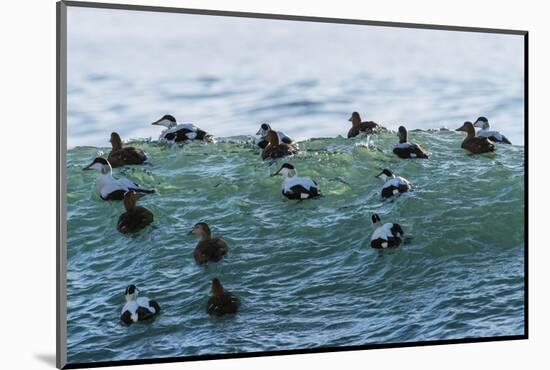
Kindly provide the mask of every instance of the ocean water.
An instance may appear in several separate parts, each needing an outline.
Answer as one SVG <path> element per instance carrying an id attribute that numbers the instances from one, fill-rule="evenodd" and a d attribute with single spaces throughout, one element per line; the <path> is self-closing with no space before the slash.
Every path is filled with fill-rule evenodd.
<path id="1" fill-rule="evenodd" d="M 325 347 L 524 334 L 524 225 L 523 38 L 516 36 L 168 14 L 69 8 L 67 197 L 68 205 L 67 327 L 69 363 Z M 96 173 L 81 170 L 97 155 L 107 155 L 111 130 L 148 153 L 148 165 L 115 169 L 114 176 L 125 176 L 157 191 L 140 202 L 154 213 L 155 224 L 135 236 L 123 236 L 116 231 L 116 220 L 123 211 L 121 202 L 103 202 L 95 192 Z M 352 110 L 393 130 L 402 123 L 410 129 L 410 138 L 431 151 L 430 161 L 401 161 L 390 152 L 397 139 L 394 132 L 345 140 Z M 433 128 L 454 128 L 481 115 L 487 116 L 493 127 L 507 136 L 515 145 L 498 145 L 496 155 L 471 156 L 459 147 L 464 134 Z M 300 155 L 273 163 L 262 161 L 250 138 L 264 120 L 299 141 Z M 181 122 L 192 122 L 217 137 L 216 142 L 167 145 L 156 142 L 160 129 L 149 124 L 169 112 Z M 281 194 L 281 177 L 269 177 L 285 160 L 295 165 L 299 174 L 315 178 L 325 196 L 305 202 L 286 201 Z M 191 257 L 197 240 L 187 234 L 198 221 L 208 221 L 214 234 L 225 239 L 232 249 L 222 262 L 201 267 Z M 157 300 L 163 310 L 153 322 L 125 327 L 118 322 L 126 285 L 136 284 L 144 296 Z M 399 222 L 413 240 L 396 250 L 382 252 L 369 248 L 372 212 L 377 212 L 384 222 Z M 214 276 L 242 300 L 241 311 L 235 316 L 211 319 L 204 310 Z M 412 181 L 416 190 L 393 201 L 383 201 L 379 194 L 382 183 L 373 176 L 385 167 Z"/>
<path id="2" fill-rule="evenodd" d="M 390 152 L 396 135 L 387 133 L 369 138 L 370 149 L 364 146 L 366 139 L 323 139 L 300 142 L 301 154 L 275 163 L 261 162 L 258 151 L 243 137 L 225 139 L 213 144 L 164 145 L 154 142 L 135 142 L 149 154 L 151 164 L 115 170 L 115 176 L 126 176 L 157 192 L 141 199 L 141 204 L 154 212 L 154 225 L 134 236 L 122 236 L 116 229 L 117 218 L 124 211 L 121 202 L 103 202 L 94 191 L 95 173 L 81 170 L 100 149 L 82 146 L 68 151 L 68 362 L 77 362 L 260 351 L 523 334 L 524 328 L 524 147 L 499 145 L 495 155 L 469 156 L 459 146 L 464 135 L 450 131 L 412 133 L 414 139 L 432 152 L 431 160 L 400 160 Z M 118 322 L 125 286 L 134 282 L 143 294 L 160 302 L 162 313 L 153 322 L 125 327 Z M 231 246 L 229 254 L 222 262 L 204 267 L 196 265 L 192 255 L 197 239 L 187 234 L 198 221 L 204 221 Z M 302 202 L 284 200 L 281 194 L 281 177 L 269 177 L 285 160 L 295 165 L 300 175 L 310 176 L 319 183 L 324 197 Z M 377 251 L 368 246 L 373 228 L 369 216 L 376 211 L 384 222 L 398 222 L 413 239 L 410 243 L 395 250 Z M 238 315 L 213 319 L 204 312 L 213 277 L 220 278 L 226 289 L 240 297 L 243 306 Z M 380 199 L 381 181 L 374 177 L 385 166 L 414 183 L 416 189 L 392 202 Z"/>

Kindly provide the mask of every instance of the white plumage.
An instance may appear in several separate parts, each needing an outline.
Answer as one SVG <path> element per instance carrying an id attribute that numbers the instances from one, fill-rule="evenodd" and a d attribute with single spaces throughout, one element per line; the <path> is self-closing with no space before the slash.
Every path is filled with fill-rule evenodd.
<path id="1" fill-rule="evenodd" d="M 482 130 L 484 129 L 477 131 L 477 136 L 491 138 L 489 137 L 493 137 L 498 141 L 503 141 L 503 136 L 498 131 Z"/>
<path id="2" fill-rule="evenodd" d="M 411 187 L 411 185 L 409 181 L 402 177 L 398 176 L 391 178 L 384 183 L 383 188 L 384 189 L 393 186 L 393 187 L 406 186 Z"/>
<path id="3" fill-rule="evenodd" d="M 133 182 L 126 178 L 121 178 L 115 179 L 110 171 L 101 175 L 96 181 L 96 189 L 102 198 L 106 198 L 112 193 L 116 191 L 122 191 L 126 192 L 130 189 L 144 189 L 138 184 Z"/>
<path id="4" fill-rule="evenodd" d="M 140 297 L 135 300 L 130 301 L 125 304 L 121 311 L 121 314 L 124 314 L 127 310 L 130 314 L 131 320 L 134 322 L 138 322 L 138 315 L 137 310 L 141 307 L 147 309 L 152 314 L 156 314 L 156 309 L 149 304 L 150 300 L 145 297 Z"/>
<path id="5" fill-rule="evenodd" d="M 401 237 L 401 233 L 397 232 L 394 236 L 391 230 L 392 229 L 394 225 L 391 223 L 387 223 L 378 227 L 373 233 L 370 241 L 380 239 L 388 241 L 387 240 L 391 237 Z M 387 243 L 382 243 L 382 247 L 386 248 L 387 247 Z"/>
<path id="6" fill-rule="evenodd" d="M 313 180 L 307 177 L 300 177 L 294 176 L 296 177 L 288 177 L 283 181 L 282 186 L 282 190 L 286 193 L 292 193 L 291 188 L 297 185 L 303 186 L 305 189 L 309 190 L 313 188 L 318 190 L 318 187 Z M 309 194 L 303 193 L 301 195 L 301 199 L 305 199 L 309 197 Z"/>
<path id="7" fill-rule="evenodd" d="M 167 134 L 172 134 L 178 132 L 176 131 L 185 130 L 189 130 L 192 132 L 188 132 L 184 135 L 190 140 L 194 140 L 197 135 L 197 133 L 198 127 L 191 123 L 187 123 L 183 124 L 179 124 L 174 127 L 166 129 L 162 131 L 159 137 L 159 140 L 164 141 L 174 141 L 175 139 L 175 135 L 174 138 L 170 140 L 166 139 Z"/>

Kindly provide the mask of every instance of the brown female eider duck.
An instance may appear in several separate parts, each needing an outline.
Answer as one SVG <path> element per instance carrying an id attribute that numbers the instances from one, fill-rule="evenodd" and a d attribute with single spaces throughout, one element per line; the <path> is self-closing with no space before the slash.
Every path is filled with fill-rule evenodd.
<path id="1" fill-rule="evenodd" d="M 262 124 L 261 124 L 260 128 L 256 134 L 260 136 L 259 140 L 257 140 L 256 144 L 262 149 L 263 149 L 267 146 L 268 142 L 266 138 L 268 131 L 272 130 L 269 124 L 265 123 L 264 123 Z M 278 134 L 280 142 L 290 145 L 294 143 L 294 140 L 281 131 L 274 131 Z"/>
<path id="2" fill-rule="evenodd" d="M 268 143 L 265 147 L 262 152 L 262 160 L 271 159 L 275 159 L 291 155 L 297 152 L 296 148 L 280 141 L 279 136 L 276 132 L 272 130 L 268 130 L 266 135 L 266 139 Z"/>
<path id="3" fill-rule="evenodd" d="M 138 298 L 138 293 L 139 291 L 136 286 L 132 284 L 127 287 L 125 291 L 125 295 L 126 303 L 122 309 L 120 319 L 124 324 L 128 325 L 149 319 L 156 315 L 160 312 L 160 306 L 156 301 L 143 297 Z"/>
<path id="4" fill-rule="evenodd" d="M 456 129 L 456 131 L 462 131 L 467 133 L 467 136 L 462 143 L 461 147 L 469 151 L 474 154 L 479 154 L 493 152 L 495 151 L 495 146 L 488 138 L 484 137 L 480 137 L 476 136 L 474 125 L 471 122 L 467 121 L 461 127 Z"/>
<path id="5" fill-rule="evenodd" d="M 404 126 L 400 126 L 398 129 L 399 143 L 396 144 L 392 152 L 400 158 L 404 159 L 415 158 L 419 158 L 428 159 L 428 155 L 421 146 L 415 143 L 408 143 L 407 140 L 408 137 L 407 130 Z"/>
<path id="6" fill-rule="evenodd" d="M 126 165 L 136 165 L 143 164 L 147 159 L 147 157 L 143 151 L 143 150 L 132 147 L 123 147 L 121 139 L 117 132 L 112 132 L 109 140 L 112 146 L 111 151 L 108 156 L 108 160 L 112 167 L 118 167 Z"/>
<path id="7" fill-rule="evenodd" d="M 109 162 L 103 158 L 97 157 L 87 166 L 82 170 L 91 170 L 93 169 L 101 171 L 101 176 L 96 181 L 96 189 L 100 196 L 104 200 L 121 200 L 124 198 L 124 194 L 130 190 L 133 190 L 138 193 L 146 193 L 144 194 L 154 193 L 154 190 L 145 189 L 138 184 L 131 181 L 125 178 L 119 178 L 117 179 L 112 176 L 112 168 Z"/>
<path id="8" fill-rule="evenodd" d="M 381 191 L 381 196 L 384 198 L 389 198 L 395 195 L 409 191 L 412 187 L 411 183 L 406 179 L 402 177 L 396 176 L 388 169 L 385 169 L 375 177 L 379 178 L 384 181 L 384 184 Z"/>
<path id="9" fill-rule="evenodd" d="M 132 190 L 130 190 L 124 195 L 124 199 L 123 201 L 126 212 L 120 215 L 117 224 L 117 230 L 124 234 L 138 232 L 153 222 L 153 216 L 152 212 L 145 208 L 140 206 L 136 206 L 136 201 L 143 196 L 143 194 L 139 194 Z"/>
<path id="10" fill-rule="evenodd" d="M 205 222 L 196 223 L 193 228 L 189 233 L 201 237 L 194 251 L 193 256 L 198 264 L 205 264 L 209 262 L 218 262 L 228 253 L 229 247 L 226 242 L 219 238 L 212 238 L 209 226 Z"/>
<path id="11" fill-rule="evenodd" d="M 212 281 L 212 295 L 209 297 L 206 310 L 208 314 L 216 316 L 221 316 L 227 314 L 233 314 L 237 312 L 240 306 L 240 299 L 229 292 L 225 291 L 219 279 L 215 277 Z"/>
<path id="12" fill-rule="evenodd" d="M 203 130 L 202 130 L 193 124 L 189 123 L 183 124 L 178 124 L 175 118 L 171 115 L 165 115 L 158 120 L 152 123 L 152 125 L 158 125 L 166 127 L 166 129 L 162 131 L 159 137 L 159 141 L 178 142 L 184 142 L 190 140 L 203 140 L 208 141 L 212 140 L 212 136 Z"/>
<path id="13" fill-rule="evenodd" d="M 403 235 L 403 231 L 400 225 L 395 223 L 388 223 L 381 225 L 381 221 L 378 214 L 373 214 L 372 219 L 373 225 L 375 229 L 371 237 L 371 247 L 377 249 L 392 248 L 397 247 L 401 244 Z"/>
<path id="14" fill-rule="evenodd" d="M 294 166 L 286 162 L 277 172 L 271 175 L 272 176 L 280 175 L 285 178 L 282 184 L 282 194 L 289 199 L 297 199 L 301 200 L 321 196 L 320 190 L 316 182 L 308 177 L 298 177 Z"/>
<path id="15" fill-rule="evenodd" d="M 490 126 L 487 117 L 480 116 L 474 123 L 474 127 L 482 128 L 477 132 L 476 136 L 485 137 L 495 143 L 512 144 L 506 137 L 499 132 L 495 131 L 489 130 Z"/>
<path id="16" fill-rule="evenodd" d="M 364 132 L 368 134 L 372 134 L 379 126 L 378 124 L 372 121 L 368 121 L 362 122 L 360 116 L 358 112 L 353 112 L 351 116 L 348 121 L 352 123 L 352 127 L 348 132 L 347 137 L 350 138 L 357 136 L 360 132 Z"/>

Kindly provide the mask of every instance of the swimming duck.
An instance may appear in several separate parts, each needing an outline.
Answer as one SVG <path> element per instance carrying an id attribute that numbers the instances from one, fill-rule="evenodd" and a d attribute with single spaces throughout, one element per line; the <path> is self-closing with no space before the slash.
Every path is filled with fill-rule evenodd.
<path id="1" fill-rule="evenodd" d="M 400 126 L 398 129 L 399 143 L 394 146 L 393 153 L 395 154 L 400 158 L 404 159 L 415 158 L 420 158 L 427 159 L 428 155 L 421 146 L 415 143 L 408 143 L 407 141 L 408 135 L 407 130 L 404 126 Z"/>
<path id="2" fill-rule="evenodd" d="M 484 137 L 480 137 L 476 136 L 474 125 L 471 122 L 467 121 L 459 128 L 455 131 L 462 131 L 467 133 L 467 136 L 462 143 L 461 147 L 469 151 L 474 154 L 479 154 L 491 152 L 495 152 L 495 146 L 488 138 Z"/>
<path id="3" fill-rule="evenodd" d="M 96 181 L 96 189 L 103 200 L 121 200 L 124 198 L 124 194 L 130 190 L 133 190 L 138 193 L 143 193 L 145 194 L 154 193 L 154 190 L 145 189 L 138 184 L 131 181 L 125 178 L 121 178 L 117 179 L 112 176 L 112 168 L 109 162 L 103 158 L 97 157 L 87 166 L 82 170 L 91 170 L 93 169 L 101 171 L 101 176 Z"/>
<path id="4" fill-rule="evenodd" d="M 505 136 L 501 134 L 497 131 L 493 131 L 489 130 L 490 126 L 487 118 L 482 116 L 475 121 L 474 126 L 482 129 L 475 134 L 480 137 L 485 137 L 489 139 L 493 142 L 507 144 L 512 144 Z"/>
<path id="5" fill-rule="evenodd" d="M 289 199 L 300 199 L 300 200 L 319 196 L 321 195 L 320 190 L 316 182 L 308 177 L 298 177 L 294 166 L 286 162 L 277 172 L 271 175 L 272 176 L 280 175 L 285 177 L 285 178 L 282 184 L 282 194 Z"/>
<path id="6" fill-rule="evenodd" d="M 120 320 L 127 325 L 152 318 L 160 312 L 160 306 L 156 301 L 143 297 L 138 298 L 138 293 L 139 291 L 136 286 L 132 284 L 126 288 L 125 293 L 126 303 L 122 309 Z"/>
<path id="7" fill-rule="evenodd" d="M 266 138 L 268 131 L 272 129 L 271 128 L 269 124 L 265 123 L 263 123 L 260 127 L 260 128 L 256 134 L 260 136 L 260 138 L 257 142 L 257 145 L 262 149 L 263 149 L 267 146 L 268 142 Z M 293 144 L 294 141 L 283 132 L 281 131 L 275 131 L 278 135 L 281 142 L 289 145 Z"/>
<path id="8" fill-rule="evenodd" d="M 226 242 L 219 238 L 212 238 L 209 226 L 205 222 L 196 223 L 193 228 L 189 233 L 201 237 L 194 251 L 193 256 L 198 264 L 205 264 L 209 262 L 218 262 L 228 253 L 229 247 Z"/>
<path id="9" fill-rule="evenodd" d="M 297 151 L 295 147 L 279 141 L 279 136 L 276 132 L 272 130 L 268 130 L 266 135 L 266 139 L 268 143 L 264 148 L 262 152 L 262 160 L 271 159 L 275 159 L 291 155 L 296 153 Z"/>
<path id="10" fill-rule="evenodd" d="M 132 190 L 125 193 L 123 201 L 126 212 L 120 215 L 117 224 L 117 230 L 124 234 L 137 232 L 144 228 L 153 222 L 153 216 L 152 212 L 145 208 L 140 206 L 136 206 L 136 201 L 145 194 L 139 194 Z"/>
<path id="11" fill-rule="evenodd" d="M 217 316 L 221 316 L 225 314 L 233 314 L 237 312 L 240 306 L 240 299 L 229 292 L 225 291 L 219 279 L 215 277 L 212 281 L 212 295 L 209 297 L 206 310 L 208 314 Z"/>
<path id="12" fill-rule="evenodd" d="M 385 169 L 375 177 L 379 178 L 384 181 L 384 184 L 381 191 L 381 196 L 384 198 L 389 198 L 395 195 L 409 191 L 412 187 L 411 183 L 406 179 L 399 176 L 395 176 L 389 169 Z"/>
<path id="13" fill-rule="evenodd" d="M 371 237 L 371 247 L 374 248 L 379 249 L 397 247 L 401 244 L 403 235 L 403 231 L 400 225 L 395 223 L 388 223 L 381 225 L 380 217 L 376 214 L 372 214 L 372 219 L 373 225 L 375 229 Z"/>
<path id="14" fill-rule="evenodd" d="M 347 137 L 350 138 L 357 136 L 360 132 L 364 132 L 368 134 L 372 134 L 379 126 L 378 124 L 372 121 L 368 121 L 362 122 L 360 116 L 358 112 L 353 112 L 351 116 L 348 121 L 352 123 L 352 127 L 348 132 Z"/>
<path id="15" fill-rule="evenodd" d="M 136 165 L 143 164 L 147 159 L 147 157 L 143 151 L 143 150 L 132 147 L 123 147 L 121 137 L 115 132 L 111 133 L 110 141 L 112 148 L 111 152 L 109 153 L 108 160 L 112 167 L 118 167 L 126 165 Z"/>
<path id="16" fill-rule="evenodd" d="M 154 125 L 158 125 L 166 127 L 166 129 L 162 131 L 159 137 L 160 142 L 161 141 L 183 142 L 189 140 L 211 140 L 212 136 L 191 123 L 183 124 L 178 124 L 175 118 L 171 115 L 166 115 L 151 124 Z"/>

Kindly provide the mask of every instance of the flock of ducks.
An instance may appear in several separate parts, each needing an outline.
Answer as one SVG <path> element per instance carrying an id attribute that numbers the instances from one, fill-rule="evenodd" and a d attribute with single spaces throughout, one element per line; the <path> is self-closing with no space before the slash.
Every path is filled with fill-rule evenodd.
<path id="1" fill-rule="evenodd" d="M 129 146 L 124 146 L 119 135 L 114 131 L 110 138 L 112 149 L 107 159 L 97 157 L 83 170 L 96 170 L 101 173 L 95 184 L 99 196 L 104 200 L 122 200 L 125 212 L 120 215 L 117 224 L 117 230 L 123 234 L 136 233 L 154 222 L 154 214 L 146 208 L 136 205 L 137 201 L 146 194 L 154 193 L 153 189 L 147 189 L 125 178 L 115 178 L 112 174 L 112 168 L 128 165 L 138 165 L 147 162 L 147 156 L 141 149 Z M 505 136 L 496 131 L 491 131 L 487 118 L 479 117 L 473 124 L 468 121 L 455 131 L 467 132 L 467 136 L 462 143 L 461 147 L 474 154 L 486 153 L 495 151 L 494 142 L 508 144 L 512 144 Z M 199 240 L 192 255 L 198 265 L 219 262 L 229 251 L 228 243 L 219 238 L 213 238 L 208 223 L 198 222 L 188 234 L 197 236 Z M 296 168 L 291 163 L 285 163 L 272 176 L 283 176 L 282 193 L 286 198 L 300 201 L 322 196 L 318 183 L 308 177 L 298 177 Z M 260 137 L 255 144 L 262 150 L 261 155 L 262 160 L 282 158 L 297 153 L 298 149 L 294 140 L 281 131 L 275 131 L 266 123 L 262 123 L 256 135 Z M 126 301 L 121 313 L 120 321 L 127 325 L 152 318 L 160 312 L 160 304 L 143 296 L 138 298 L 138 288 L 132 284 L 127 287 L 124 294 Z M 212 141 L 213 136 L 193 124 L 178 124 L 173 115 L 165 115 L 151 124 L 165 127 L 158 140 L 164 142 L 184 142 L 192 140 Z M 370 244 L 373 249 L 396 248 L 407 238 L 401 226 L 396 223 L 382 223 L 378 214 L 372 214 L 373 231 Z M 236 313 L 241 305 L 239 299 L 229 292 L 225 291 L 219 279 L 214 277 L 211 288 L 212 293 L 207 302 L 206 310 L 208 314 L 217 316 Z M 384 182 L 381 191 L 381 198 L 390 198 L 412 190 L 413 186 L 407 179 L 395 175 L 390 169 L 383 169 L 376 177 Z M 428 153 L 418 144 L 408 142 L 408 131 L 403 125 L 398 128 L 399 142 L 393 147 L 393 153 L 401 159 L 429 159 Z M 353 124 L 347 135 L 350 139 L 362 133 L 371 134 L 387 129 L 372 121 L 362 121 L 358 112 L 353 112 L 349 120 Z M 481 129 L 476 133 L 476 127 Z"/>

